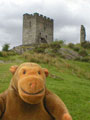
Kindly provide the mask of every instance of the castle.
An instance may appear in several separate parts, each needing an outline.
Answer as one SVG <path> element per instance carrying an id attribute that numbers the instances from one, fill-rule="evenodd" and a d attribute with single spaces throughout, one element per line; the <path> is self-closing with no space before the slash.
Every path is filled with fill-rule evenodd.
<path id="1" fill-rule="evenodd" d="M 36 44 L 45 43 L 49 43 L 53 41 L 53 19 L 48 18 L 45 16 L 37 14 L 39 13 L 34 13 L 33 15 L 31 14 L 27 14 L 27 13 L 23 15 L 23 38 L 22 42 L 23 40 L 23 45 Z"/>

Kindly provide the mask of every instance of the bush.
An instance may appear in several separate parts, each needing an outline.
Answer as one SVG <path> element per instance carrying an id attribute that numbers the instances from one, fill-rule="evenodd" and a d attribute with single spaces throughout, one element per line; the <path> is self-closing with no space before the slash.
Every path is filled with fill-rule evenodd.
<path id="1" fill-rule="evenodd" d="M 64 45 L 65 41 L 63 40 L 59 40 L 57 39 L 53 42 L 56 42 L 61 45 Z"/>
<path id="2" fill-rule="evenodd" d="M 4 44 L 3 49 L 2 47 L 2 51 L 8 51 L 10 46 L 9 44 Z"/>
<path id="3" fill-rule="evenodd" d="M 45 43 L 44 44 L 40 44 L 39 46 L 40 48 L 44 48 L 45 49 L 49 47 L 49 44 Z"/>
<path id="4" fill-rule="evenodd" d="M 52 53 L 57 53 L 57 52 L 61 47 L 61 46 L 58 41 L 54 41 L 56 42 L 53 42 L 49 44 L 49 48 L 53 49 L 52 50 Z"/>
<path id="5" fill-rule="evenodd" d="M 64 45 L 65 41 L 63 40 L 59 40 L 59 44 L 62 45 Z"/>
<path id="6" fill-rule="evenodd" d="M 0 51 L 0 57 L 4 57 L 16 55 L 17 54 L 13 51 L 7 51 L 9 52 L 4 51 Z"/>
<path id="7" fill-rule="evenodd" d="M 73 43 L 69 43 L 68 46 L 69 48 L 73 49 L 75 45 Z"/>
<path id="8" fill-rule="evenodd" d="M 5 51 L 1 51 L 3 52 L 0 52 L 0 57 L 7 57 L 8 55 L 9 54 Z"/>
<path id="9" fill-rule="evenodd" d="M 84 41 L 86 42 L 82 42 L 81 45 L 83 48 L 88 49 L 90 48 L 90 42 L 88 41 Z"/>
<path id="10" fill-rule="evenodd" d="M 10 56 L 12 56 L 18 54 L 14 51 L 12 50 L 11 50 L 6 53 Z"/>
<path id="11" fill-rule="evenodd" d="M 2 52 L 0 52 L 0 57 L 3 57 Z"/>
<path id="12" fill-rule="evenodd" d="M 44 53 L 44 50 L 46 49 L 39 47 L 35 47 L 34 51 L 38 53 Z"/>
<path id="13" fill-rule="evenodd" d="M 49 44 L 49 46 L 50 48 L 55 49 L 53 48 L 57 49 L 61 48 L 61 47 L 58 41 L 56 41 Z"/>
<path id="14" fill-rule="evenodd" d="M 56 41 L 54 42 L 53 42 L 49 44 L 43 44 L 39 45 L 34 48 L 34 51 L 38 53 L 45 53 L 46 48 L 47 49 L 51 49 L 52 53 L 54 52 L 55 54 L 58 50 L 59 49 L 61 48 L 60 44 Z"/>
<path id="15" fill-rule="evenodd" d="M 34 52 L 40 53 L 44 53 L 45 49 L 49 48 L 49 44 L 45 43 L 43 44 L 41 44 L 37 46 L 34 48 Z"/>
<path id="16" fill-rule="evenodd" d="M 85 57 L 81 59 L 81 61 L 86 62 L 90 62 L 90 58 L 86 57 Z"/>
<path id="17" fill-rule="evenodd" d="M 79 52 L 79 56 L 80 55 L 84 57 L 88 55 L 88 54 L 86 50 L 80 50 Z"/>
<path id="18" fill-rule="evenodd" d="M 80 48 L 78 47 L 74 47 L 73 50 L 77 52 L 79 52 Z"/>

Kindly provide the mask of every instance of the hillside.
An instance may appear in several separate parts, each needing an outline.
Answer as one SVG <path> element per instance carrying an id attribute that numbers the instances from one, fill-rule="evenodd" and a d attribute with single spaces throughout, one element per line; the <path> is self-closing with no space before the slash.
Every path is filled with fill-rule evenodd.
<path id="1" fill-rule="evenodd" d="M 49 76 L 47 79 L 46 84 L 47 82 L 47 87 L 59 96 L 64 102 L 68 108 L 73 118 L 73 120 L 90 120 L 90 62 L 83 61 L 79 59 L 77 60 L 70 59 L 66 59 L 59 55 L 58 52 L 54 51 L 50 51 L 49 52 L 50 48 L 48 48 L 48 53 L 50 54 L 44 53 L 44 51 L 40 48 L 36 48 L 32 51 L 27 51 L 21 54 L 22 55 L 11 52 L 8 52 L 8 56 L 6 51 L 6 54 L 5 52 L 3 57 L 0 57 L 1 62 L 0 65 L 0 92 L 2 92 L 6 89 L 7 89 L 10 82 L 10 80 L 12 76 L 10 72 L 8 72 L 11 65 L 18 65 L 24 62 L 35 62 L 41 65 L 42 67 L 47 68 L 48 68 L 49 72 Z M 63 45 L 63 48 L 73 49 L 67 46 Z M 89 48 L 88 50 L 87 48 L 86 50 L 89 55 L 90 52 Z M 88 54 L 85 58 L 89 58 L 89 56 Z M 54 46 L 55 49 L 52 50 L 57 50 Z M 75 47 L 77 46 L 79 45 L 75 45 Z M 45 50 L 45 47 L 44 48 Z M 57 53 L 54 53 L 55 52 Z"/>

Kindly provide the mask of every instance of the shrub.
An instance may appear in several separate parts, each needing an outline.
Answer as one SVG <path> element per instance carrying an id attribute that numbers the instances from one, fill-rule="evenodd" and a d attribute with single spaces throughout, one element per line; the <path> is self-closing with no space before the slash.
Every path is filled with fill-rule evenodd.
<path id="1" fill-rule="evenodd" d="M 45 53 L 46 48 L 47 49 L 51 49 L 52 54 L 53 52 L 56 53 L 57 52 L 59 48 L 61 48 L 60 44 L 56 41 L 54 42 L 53 42 L 49 44 L 43 44 L 39 45 L 34 48 L 34 51 L 38 53 Z"/>
<path id="2" fill-rule="evenodd" d="M 0 57 L 4 57 L 16 55 L 17 54 L 13 51 L 7 51 L 9 52 L 4 51 L 0 51 Z"/>
<path id="3" fill-rule="evenodd" d="M 18 54 L 14 51 L 12 50 L 11 50 L 6 53 L 10 56 L 12 56 Z"/>
<path id="4" fill-rule="evenodd" d="M 79 52 L 79 56 L 80 55 L 84 57 L 88 55 L 88 54 L 86 50 L 80 50 Z"/>
<path id="5" fill-rule="evenodd" d="M 86 57 L 85 57 L 81 59 L 81 61 L 86 62 L 90 62 L 90 58 Z"/>
<path id="6" fill-rule="evenodd" d="M 82 42 L 81 45 L 82 47 L 86 49 L 90 48 L 90 42 L 88 41 L 84 41 L 86 42 Z"/>
<path id="7" fill-rule="evenodd" d="M 2 51 L 8 51 L 10 46 L 10 45 L 6 43 L 6 44 L 3 45 Z"/>
<path id="8" fill-rule="evenodd" d="M 81 56 L 76 58 L 73 60 L 80 61 L 81 61 L 82 57 Z"/>
<path id="9" fill-rule="evenodd" d="M 64 45 L 65 41 L 63 40 L 59 40 L 59 42 L 58 40 L 59 44 Z"/>
<path id="10" fill-rule="evenodd" d="M 3 57 L 1 50 L 0 52 L 0 57 Z"/>
<path id="11" fill-rule="evenodd" d="M 57 39 L 53 42 L 56 42 L 61 45 L 64 45 L 65 41 L 63 40 L 59 40 Z"/>
<path id="12" fill-rule="evenodd" d="M 44 53 L 44 50 L 46 49 L 39 47 L 35 47 L 34 51 L 38 53 Z"/>
<path id="13" fill-rule="evenodd" d="M 56 41 L 49 44 L 49 46 L 50 48 L 55 49 L 53 48 L 57 49 L 61 48 L 60 43 L 59 45 L 58 41 Z"/>
<path id="14" fill-rule="evenodd" d="M 49 48 L 52 49 L 52 53 L 57 53 L 57 52 L 61 47 L 61 46 L 58 41 L 54 41 L 56 42 L 53 42 L 49 44 Z"/>
<path id="15" fill-rule="evenodd" d="M 0 57 L 7 57 L 8 55 L 9 54 L 5 51 L 1 51 L 3 52 L 0 52 Z"/>
<path id="16" fill-rule="evenodd" d="M 78 47 L 74 47 L 73 50 L 79 52 L 80 48 Z"/>
<path id="17" fill-rule="evenodd" d="M 49 44 L 45 43 L 44 44 L 40 44 L 39 46 L 40 48 L 44 48 L 45 49 L 49 47 Z"/>
<path id="18" fill-rule="evenodd" d="M 69 43 L 68 46 L 69 48 L 73 49 L 75 45 L 73 43 Z"/>

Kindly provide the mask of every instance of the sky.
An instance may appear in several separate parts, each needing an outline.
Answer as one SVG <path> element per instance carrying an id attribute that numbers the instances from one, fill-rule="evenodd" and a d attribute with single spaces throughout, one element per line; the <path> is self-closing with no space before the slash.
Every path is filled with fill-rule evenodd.
<path id="1" fill-rule="evenodd" d="M 86 30 L 86 40 L 88 40 L 90 41 L 90 5 L 90 0 L 0 0 L 0 50 L 1 50 L 3 45 L 7 43 L 11 45 L 10 46 L 11 48 L 15 46 L 23 44 L 22 43 L 22 37 L 23 19 L 23 14 L 28 13 L 28 14 L 39 13 L 43 15 L 51 18 L 54 19 L 54 40 L 58 39 L 59 40 L 63 40 L 67 43 L 71 43 L 69 42 L 75 43 L 79 43 L 80 39 L 80 26 L 83 25 L 85 26 Z"/>

